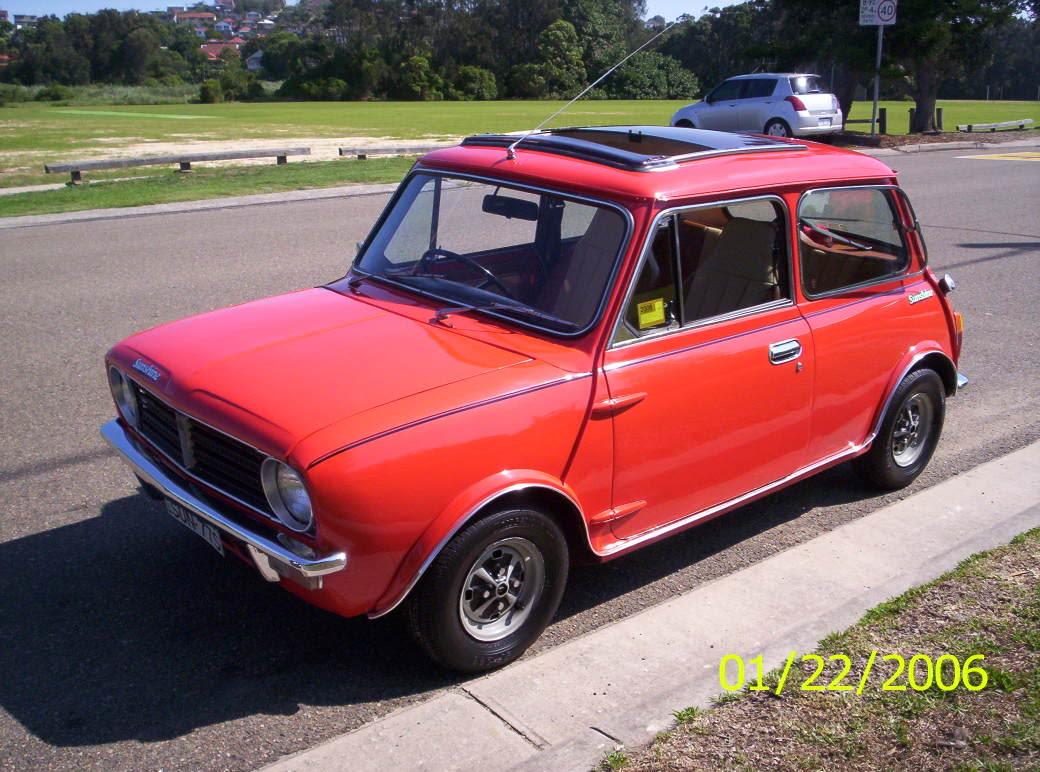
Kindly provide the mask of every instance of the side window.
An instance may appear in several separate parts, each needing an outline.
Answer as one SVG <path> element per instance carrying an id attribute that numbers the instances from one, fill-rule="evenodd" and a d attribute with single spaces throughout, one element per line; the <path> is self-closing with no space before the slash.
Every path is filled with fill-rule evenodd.
<path id="1" fill-rule="evenodd" d="M 905 271 L 909 263 L 908 252 L 898 214 L 890 190 L 867 188 L 850 188 L 813 191 L 803 197 L 799 211 L 799 247 L 802 279 L 805 290 L 810 295 L 830 292 L 898 275 Z"/>
<path id="2" fill-rule="evenodd" d="M 768 78 L 760 78 L 748 81 L 747 89 L 743 96 L 745 98 L 767 98 L 773 95 L 776 85 L 777 80 Z"/>
<path id="3" fill-rule="evenodd" d="M 665 219 L 655 236 L 616 337 L 615 342 L 634 339 L 664 328 L 697 322 L 745 310 L 791 297 L 783 209 L 769 198 L 739 203 L 683 210 Z"/>
<path id="4" fill-rule="evenodd" d="M 676 250 L 675 221 L 673 216 L 661 222 L 656 232 L 634 288 L 616 337 L 617 341 L 630 340 L 664 328 L 678 324 L 679 316 L 675 278 Z"/>
<path id="5" fill-rule="evenodd" d="M 734 100 L 740 98 L 740 94 L 743 81 L 739 80 L 729 80 L 717 87 L 711 94 L 712 101 L 725 101 Z"/>

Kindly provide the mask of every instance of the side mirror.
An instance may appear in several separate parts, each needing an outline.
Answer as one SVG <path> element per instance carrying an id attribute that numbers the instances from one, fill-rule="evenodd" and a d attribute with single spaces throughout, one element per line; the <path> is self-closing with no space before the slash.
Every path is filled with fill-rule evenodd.
<path id="1" fill-rule="evenodd" d="M 537 222 L 539 214 L 539 207 L 535 202 L 523 199 L 495 194 L 484 195 L 482 206 L 482 210 L 486 213 L 504 217 L 508 219 L 517 219 Z"/>

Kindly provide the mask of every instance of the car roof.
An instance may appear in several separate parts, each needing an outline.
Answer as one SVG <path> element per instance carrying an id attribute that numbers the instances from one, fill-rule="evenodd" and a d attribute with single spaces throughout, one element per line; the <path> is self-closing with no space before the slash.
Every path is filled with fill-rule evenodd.
<path id="1" fill-rule="evenodd" d="M 465 139 L 459 146 L 437 150 L 420 158 L 420 167 L 491 178 L 506 178 L 525 184 L 571 191 L 595 197 L 664 201 L 703 195 L 839 183 L 894 180 L 895 172 L 876 158 L 828 145 L 753 135 L 661 126 L 593 126 L 551 130 L 527 135 L 510 156 L 507 148 L 523 135 L 482 135 Z"/>
<path id="2" fill-rule="evenodd" d="M 750 79 L 771 77 L 776 78 L 807 77 L 821 77 L 817 74 L 813 73 L 784 73 L 762 72 L 763 73 L 742 74 L 725 79 L 730 80 Z"/>

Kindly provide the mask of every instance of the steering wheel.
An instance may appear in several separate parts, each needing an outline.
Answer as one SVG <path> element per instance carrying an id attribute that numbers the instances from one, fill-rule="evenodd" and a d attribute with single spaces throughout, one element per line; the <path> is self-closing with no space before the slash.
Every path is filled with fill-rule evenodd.
<path id="1" fill-rule="evenodd" d="M 432 248 L 424 252 L 417 264 L 417 272 L 428 271 L 431 264 L 446 261 L 456 261 L 464 263 L 486 277 L 482 283 L 478 285 L 478 289 L 486 289 L 490 284 L 499 289 L 504 295 L 513 300 L 517 300 L 503 282 L 488 269 L 471 258 L 442 248 Z"/>

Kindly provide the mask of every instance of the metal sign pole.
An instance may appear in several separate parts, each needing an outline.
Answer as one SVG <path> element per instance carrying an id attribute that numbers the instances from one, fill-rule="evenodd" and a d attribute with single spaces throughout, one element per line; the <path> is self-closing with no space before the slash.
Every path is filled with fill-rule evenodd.
<path id="1" fill-rule="evenodd" d="M 879 23 L 878 28 L 876 62 L 873 93 L 873 103 L 871 125 L 871 137 L 875 136 L 877 132 L 877 121 L 879 96 L 880 70 L 882 58 L 883 34 L 884 26 Z"/>

